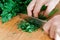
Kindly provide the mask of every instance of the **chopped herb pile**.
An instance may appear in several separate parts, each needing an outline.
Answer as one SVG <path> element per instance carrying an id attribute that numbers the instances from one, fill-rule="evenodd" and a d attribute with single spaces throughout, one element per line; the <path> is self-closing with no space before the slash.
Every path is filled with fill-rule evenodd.
<path id="1" fill-rule="evenodd" d="M 28 19 L 24 19 L 26 20 L 20 22 L 19 24 L 18 22 L 18 29 L 21 29 L 26 32 L 32 32 L 38 30 L 43 24 L 43 22 L 33 19 L 29 18 Z"/>
<path id="2" fill-rule="evenodd" d="M 32 24 L 38 27 L 39 29 L 40 27 L 40 25 L 41 27 L 44 22 L 41 21 L 34 18 L 29 17 L 24 19 L 31 24 Z"/>
<path id="3" fill-rule="evenodd" d="M 25 21 L 21 21 L 18 25 L 18 29 L 20 29 L 20 27 L 23 31 L 27 32 L 31 32 L 36 30 L 38 28 L 32 24 L 29 23 Z"/>

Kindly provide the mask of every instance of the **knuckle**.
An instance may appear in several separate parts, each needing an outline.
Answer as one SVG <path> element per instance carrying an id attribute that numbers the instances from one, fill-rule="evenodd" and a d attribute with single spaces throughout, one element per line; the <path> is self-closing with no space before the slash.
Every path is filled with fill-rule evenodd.
<path id="1" fill-rule="evenodd" d="M 32 8 L 28 6 L 27 9 L 28 11 L 32 11 Z"/>
<path id="2" fill-rule="evenodd" d="M 36 10 L 35 10 L 32 12 L 37 14 L 40 13 Z"/>

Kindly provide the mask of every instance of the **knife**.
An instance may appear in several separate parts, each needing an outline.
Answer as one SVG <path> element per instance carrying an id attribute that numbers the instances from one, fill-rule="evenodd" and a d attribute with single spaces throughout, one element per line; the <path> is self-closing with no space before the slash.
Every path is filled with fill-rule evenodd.
<path id="1" fill-rule="evenodd" d="M 40 19 L 28 16 L 25 14 L 19 14 L 19 16 L 20 18 L 25 20 L 30 23 L 35 25 L 41 27 L 47 22 L 46 20 L 42 20 Z"/>

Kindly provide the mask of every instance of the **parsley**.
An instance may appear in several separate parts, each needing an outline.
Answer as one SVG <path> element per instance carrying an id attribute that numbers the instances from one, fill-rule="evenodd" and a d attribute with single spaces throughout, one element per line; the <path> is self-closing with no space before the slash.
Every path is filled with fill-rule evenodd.
<path id="1" fill-rule="evenodd" d="M 32 24 L 29 23 L 25 21 L 21 21 L 18 25 L 18 29 L 20 29 L 20 28 L 24 31 L 26 32 L 30 32 L 35 31 L 37 27 Z"/>
<path id="2" fill-rule="evenodd" d="M 49 16 L 49 17 L 53 15 L 57 12 L 58 12 L 58 9 L 55 9 L 51 11 L 48 16 Z"/>
<path id="3" fill-rule="evenodd" d="M 31 18 L 27 18 L 27 20 L 25 17 L 25 20 L 19 22 L 18 25 L 18 29 L 20 29 L 26 32 L 32 32 L 38 30 L 44 23 L 41 21 L 39 21 L 35 19 Z"/>
<path id="4" fill-rule="evenodd" d="M 47 8 L 47 6 L 43 5 L 41 9 L 41 11 L 45 11 Z"/>
<path id="5" fill-rule="evenodd" d="M 8 21 L 13 18 L 13 17 L 17 15 L 17 13 L 26 13 L 24 12 L 28 13 L 26 12 L 27 8 L 27 7 L 31 0 L 0 0 L 0 14 L 2 18 L 2 22 L 4 23 Z"/>

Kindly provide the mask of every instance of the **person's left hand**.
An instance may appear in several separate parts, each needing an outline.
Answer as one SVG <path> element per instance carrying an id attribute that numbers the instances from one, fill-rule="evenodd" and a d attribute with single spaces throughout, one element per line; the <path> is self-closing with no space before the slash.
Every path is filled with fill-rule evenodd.
<path id="1" fill-rule="evenodd" d="M 40 11 L 42 6 L 45 5 L 47 6 L 47 8 L 45 12 L 43 13 L 45 16 L 49 16 L 48 15 L 56 6 L 59 2 L 60 0 L 32 0 L 30 4 L 29 4 L 27 8 L 28 16 L 32 16 L 33 14 L 34 17 L 38 17 L 38 15 Z M 41 14 L 41 13 L 40 12 L 40 14 Z"/>

